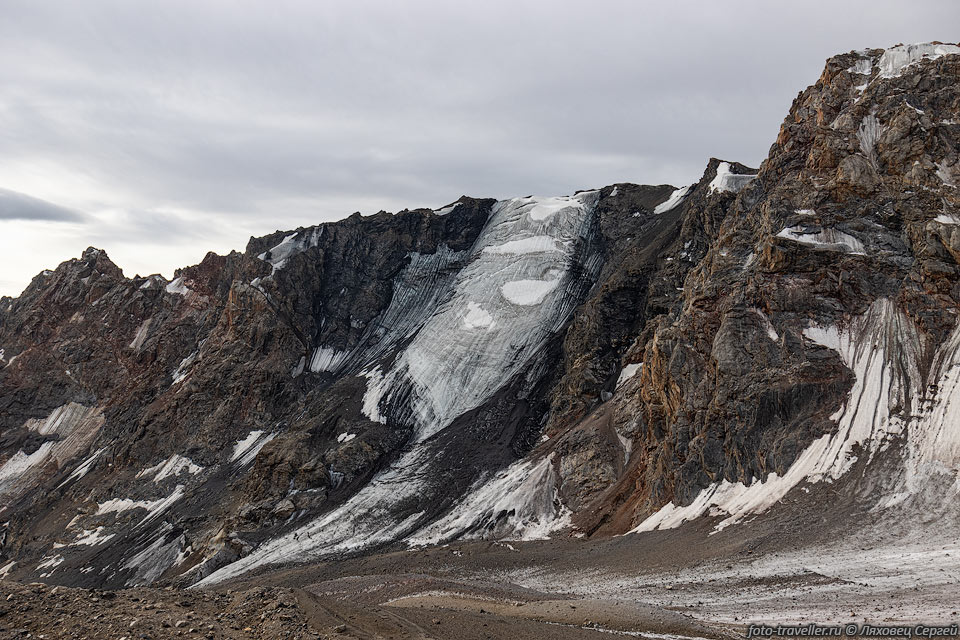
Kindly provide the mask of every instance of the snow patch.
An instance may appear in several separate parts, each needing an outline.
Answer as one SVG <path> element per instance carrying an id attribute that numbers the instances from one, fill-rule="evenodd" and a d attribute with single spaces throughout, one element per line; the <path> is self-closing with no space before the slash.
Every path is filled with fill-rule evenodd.
<path id="1" fill-rule="evenodd" d="M 517 255 L 545 252 L 562 252 L 563 248 L 558 246 L 557 240 L 551 236 L 541 235 L 537 235 L 526 238 L 509 241 L 499 245 L 487 246 L 482 250 L 486 253 L 504 255 L 508 254 Z"/>
<path id="2" fill-rule="evenodd" d="M 767 316 L 762 310 L 755 308 L 751 310 L 759 316 L 769 338 L 773 341 L 778 342 L 780 338 L 778 333 Z"/>
<path id="3" fill-rule="evenodd" d="M 182 277 L 178 277 L 166 285 L 165 290 L 169 293 L 186 296 L 193 291 L 184 284 L 184 280 Z"/>
<path id="4" fill-rule="evenodd" d="M 32 468 L 37 466 L 46 461 L 50 455 L 55 442 L 44 442 L 37 450 L 30 454 L 26 454 L 24 451 L 20 450 L 14 453 L 0 468 L 0 495 L 2 495 L 8 484 L 12 484 L 13 481 L 27 473 Z"/>
<path id="5" fill-rule="evenodd" d="M 943 224 L 950 225 L 960 225 L 960 219 L 956 216 L 948 214 L 939 214 L 933 221 Z"/>
<path id="6" fill-rule="evenodd" d="M 717 167 L 715 177 L 709 185 L 710 192 L 738 192 L 756 177 L 756 174 L 734 174 L 731 169 L 731 164 L 728 162 L 720 162 Z"/>
<path id="7" fill-rule="evenodd" d="M 827 250 L 844 252 L 856 255 L 865 255 L 863 244 L 856 238 L 846 233 L 830 228 L 821 228 L 816 231 L 808 231 L 809 227 L 799 226 L 786 227 L 778 233 L 775 237 L 783 238 L 807 245 Z"/>
<path id="8" fill-rule="evenodd" d="M 92 530 L 83 530 L 70 545 L 94 546 L 103 544 L 114 538 L 116 534 L 103 535 L 104 527 L 100 526 Z"/>
<path id="9" fill-rule="evenodd" d="M 235 462 L 240 466 L 244 466 L 252 462 L 263 447 L 269 442 L 275 438 L 275 433 L 266 434 L 261 430 L 253 430 L 243 439 L 238 441 L 234 446 L 233 452 L 230 461 L 231 463 Z"/>
<path id="10" fill-rule="evenodd" d="M 64 557 L 58 554 L 58 555 L 43 558 L 36 568 L 38 570 L 50 568 L 49 572 L 40 573 L 40 578 L 46 578 L 50 576 L 54 573 L 56 567 L 64 562 Z"/>
<path id="11" fill-rule="evenodd" d="M 368 380 L 362 403 L 362 413 L 372 421 L 377 423 L 386 424 L 386 420 L 379 410 L 379 404 L 387 388 L 386 381 L 379 368 L 380 367 L 376 367 L 368 372 L 362 373 Z"/>
<path id="12" fill-rule="evenodd" d="M 528 216 L 530 220 L 538 222 L 544 221 L 558 213 L 568 209 L 577 210 L 582 208 L 583 204 L 579 196 L 563 196 L 559 197 L 532 197 L 517 199 L 521 204 L 519 209 Z"/>
<path id="13" fill-rule="evenodd" d="M 469 302 L 463 318 L 463 324 L 465 328 L 469 329 L 486 328 L 490 328 L 494 327 L 496 323 L 492 315 L 479 304 L 475 302 Z"/>
<path id="14" fill-rule="evenodd" d="M 660 214 L 668 212 L 678 206 L 689 193 L 693 187 L 693 185 L 690 185 L 676 189 L 672 192 L 668 199 L 658 205 L 654 209 L 654 214 Z"/>
<path id="15" fill-rule="evenodd" d="M 171 374 L 172 380 L 172 386 L 179 384 L 189 375 L 191 366 L 199 358 L 199 349 L 190 354 L 182 360 L 175 371 Z"/>
<path id="16" fill-rule="evenodd" d="M 319 226 L 300 232 L 295 232 L 286 236 L 281 242 L 267 251 L 260 254 L 256 258 L 271 264 L 273 273 L 285 267 L 289 259 L 317 245 L 324 232 L 324 227 Z"/>
<path id="17" fill-rule="evenodd" d="M 153 500 L 135 500 L 127 498 L 114 498 L 98 505 L 97 515 L 102 515 L 110 513 L 117 513 L 137 509 L 143 509 L 148 512 L 138 524 L 138 527 L 156 518 L 168 509 L 184 495 L 185 486 L 178 484 L 171 495 Z"/>
<path id="18" fill-rule="evenodd" d="M 106 446 L 96 451 L 87 458 L 72 472 L 69 475 L 57 488 L 61 488 L 70 482 L 84 477 L 91 469 L 94 463 L 97 459 L 106 449 Z"/>
<path id="19" fill-rule="evenodd" d="M 177 454 L 173 454 L 166 460 L 152 467 L 147 468 L 139 472 L 136 476 L 138 478 L 148 478 L 153 476 L 153 482 L 159 482 L 168 477 L 175 477 L 184 472 L 196 475 L 203 471 L 203 467 L 195 464 L 190 459 Z"/>
<path id="20" fill-rule="evenodd" d="M 337 443 L 346 443 L 352 441 L 357 435 L 353 433 L 345 433 L 338 434 L 337 439 Z"/>
<path id="21" fill-rule="evenodd" d="M 560 285 L 560 279 L 553 280 L 520 280 L 508 282 L 502 285 L 501 291 L 505 299 L 516 305 L 525 306 L 540 305 L 550 293 Z"/>
<path id="22" fill-rule="evenodd" d="M 295 378 L 302 374 L 305 368 L 306 364 L 306 356 L 301 356 L 298 361 L 298 362 L 291 371 L 291 377 Z"/>
<path id="23" fill-rule="evenodd" d="M 957 186 L 954 180 L 954 177 L 950 167 L 944 162 L 940 162 L 936 164 L 937 168 L 936 174 L 946 186 Z"/>
<path id="24" fill-rule="evenodd" d="M 638 371 L 642 368 L 644 362 L 629 364 L 625 365 L 621 371 L 616 384 L 616 388 L 620 388 L 625 382 L 635 376 Z"/>
<path id="25" fill-rule="evenodd" d="M 442 208 L 433 210 L 435 215 L 446 215 L 454 211 L 458 207 L 463 203 L 460 202 L 456 202 Z"/>
<path id="26" fill-rule="evenodd" d="M 139 326 L 132 341 L 128 346 L 135 351 L 139 351 L 147 337 L 152 320 L 152 317 L 143 321 Z"/>

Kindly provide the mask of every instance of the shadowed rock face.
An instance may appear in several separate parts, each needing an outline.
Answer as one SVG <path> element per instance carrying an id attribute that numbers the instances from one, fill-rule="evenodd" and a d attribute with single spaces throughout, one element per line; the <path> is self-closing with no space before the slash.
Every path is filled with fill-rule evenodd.
<path id="1" fill-rule="evenodd" d="M 211 254 L 170 281 L 158 276 L 128 278 L 97 248 L 36 277 L 18 299 L 0 299 L 0 517 L 4 522 L 0 574 L 87 586 L 211 582 L 270 564 L 357 552 L 407 540 L 422 544 L 466 537 L 540 537 L 572 526 L 591 536 L 670 526 L 712 510 L 732 520 L 766 508 L 795 486 L 845 472 L 853 456 L 868 461 L 879 442 L 921 453 L 937 442 L 939 468 L 955 469 L 952 431 L 934 428 L 951 417 L 943 393 L 952 393 L 960 243 L 960 54 L 898 48 L 844 54 L 829 60 L 822 77 L 796 99 L 769 156 L 758 170 L 712 158 L 699 182 L 686 188 L 619 184 L 560 198 L 461 199 L 442 209 L 375 214 L 251 239 L 244 253 Z M 911 453 L 882 492 L 907 495 L 931 460 Z M 885 409 L 867 413 L 865 397 Z M 874 375 L 891 383 L 864 386 Z"/>

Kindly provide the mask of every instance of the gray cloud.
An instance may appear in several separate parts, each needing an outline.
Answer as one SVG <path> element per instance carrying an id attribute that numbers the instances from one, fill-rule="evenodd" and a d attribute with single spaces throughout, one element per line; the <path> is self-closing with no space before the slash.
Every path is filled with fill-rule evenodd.
<path id="1" fill-rule="evenodd" d="M 100 223 L 87 234 L 109 250 L 113 243 L 155 243 L 159 257 L 161 243 L 188 243 L 191 255 L 203 256 L 203 246 L 242 248 L 247 235 L 343 217 L 352 212 L 443 205 L 462 194 L 497 197 L 531 193 L 558 194 L 622 181 L 681 184 L 697 179 L 711 155 L 755 165 L 762 161 L 795 95 L 819 76 L 827 56 L 852 49 L 956 37 L 960 3 L 950 0 L 910 3 L 882 0 L 841 2 L 810 0 L 801 5 L 763 1 L 651 3 L 619 0 L 455 3 L 439 1 L 247 2 L 169 0 L 152 6 L 104 0 L 77 3 L 8 0 L 0 32 L 0 185 L 91 213 Z M 143 265 L 134 270 L 172 270 L 173 264 Z M 0 272 L 18 268 L 0 258 Z"/>
<path id="2" fill-rule="evenodd" d="M 0 188 L 0 221 L 43 221 L 66 222 L 84 222 L 87 218 L 82 213 L 24 194 L 9 190 Z"/>

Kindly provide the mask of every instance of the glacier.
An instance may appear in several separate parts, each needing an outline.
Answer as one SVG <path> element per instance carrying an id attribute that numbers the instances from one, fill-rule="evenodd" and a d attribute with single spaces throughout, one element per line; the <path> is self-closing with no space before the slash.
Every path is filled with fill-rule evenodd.
<path id="1" fill-rule="evenodd" d="M 596 275 L 599 263 L 590 239 L 599 192 L 589 191 L 566 197 L 518 198 L 497 202 L 481 235 L 466 255 L 443 248 L 435 256 L 415 255 L 396 283 L 394 300 L 383 315 L 396 321 L 371 324 L 391 327 L 396 336 L 383 336 L 372 349 L 363 344 L 341 360 L 340 367 L 355 366 L 367 384 L 362 410 L 373 422 L 410 425 L 413 431 L 404 454 L 341 506 L 294 531 L 261 545 L 253 553 L 206 576 L 197 586 L 214 584 L 259 566 L 353 551 L 404 538 L 422 530 L 413 541 L 467 533 L 473 521 L 490 521 L 492 511 L 503 501 L 524 502 L 514 521 L 498 524 L 498 531 L 515 529 L 519 536 L 543 535 L 564 523 L 564 508 L 556 502 L 555 473 L 549 463 L 519 463 L 492 479 L 478 479 L 470 493 L 431 531 L 423 510 L 397 517 L 397 505 L 414 501 L 424 504 L 439 490 L 444 478 L 435 476 L 432 440 L 458 417 L 484 403 L 523 370 L 563 325 Z M 396 356 L 386 357 L 384 343 L 394 345 L 401 336 L 410 340 Z M 444 279 L 442 266 L 459 263 L 462 267 Z M 527 494 L 541 497 L 527 503 Z"/>

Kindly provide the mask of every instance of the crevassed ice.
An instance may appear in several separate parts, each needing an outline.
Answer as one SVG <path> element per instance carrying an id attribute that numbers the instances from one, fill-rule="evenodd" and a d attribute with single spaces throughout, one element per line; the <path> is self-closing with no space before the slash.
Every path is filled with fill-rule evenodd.
<path id="1" fill-rule="evenodd" d="M 448 298 L 442 302 L 380 381 L 372 378 L 367 386 L 377 386 L 377 414 L 382 416 L 381 404 L 391 400 L 391 391 L 400 389 L 400 382 L 405 380 L 413 386 L 412 406 L 417 440 L 425 439 L 451 422 L 457 416 L 479 405 L 523 366 L 536 349 L 565 321 L 577 301 L 569 294 L 572 266 L 578 241 L 585 236 L 598 192 L 585 192 L 569 198 L 520 198 L 498 202 L 466 265 L 457 274 Z M 516 238 L 550 238 L 556 251 L 514 252 Z M 464 326 L 464 309 L 482 309 L 487 331 L 476 331 Z M 547 246 L 547 240 L 539 239 L 536 246 Z"/>
<path id="2" fill-rule="evenodd" d="M 960 53 L 960 46 L 944 44 L 920 43 L 918 44 L 901 45 L 887 49 L 878 62 L 881 77 L 888 78 L 899 76 L 906 67 L 923 59 L 935 59 L 947 55 Z"/>
<path id="3" fill-rule="evenodd" d="M 720 162 L 716 170 L 716 176 L 710 183 L 709 188 L 711 192 L 738 192 L 756 177 L 756 174 L 734 174 L 731 169 L 730 162 Z"/>
<path id="4" fill-rule="evenodd" d="M 896 490 L 876 506 L 881 509 L 892 507 L 922 493 L 929 482 L 945 478 L 953 490 L 939 496 L 946 503 L 955 499 L 960 490 L 960 403 L 960 324 L 946 342 L 928 347 L 916 325 L 888 299 L 875 300 L 865 314 L 856 318 L 844 328 L 812 326 L 803 331 L 805 338 L 838 352 L 845 364 L 855 373 L 855 382 L 844 405 L 831 418 L 838 424 L 835 433 L 825 434 L 809 445 L 782 477 L 773 472 L 763 481 L 755 480 L 749 485 L 724 481 L 703 489 L 691 505 L 680 507 L 670 503 L 641 523 L 633 532 L 671 528 L 706 514 L 723 517 L 717 530 L 738 522 L 748 515 L 764 512 L 802 482 L 832 481 L 842 477 L 862 455 L 867 463 L 891 445 L 893 435 L 905 439 L 902 450 L 903 465 L 899 477 L 894 478 Z M 920 374 L 921 362 L 931 362 L 928 375 Z M 932 359 L 925 350 L 933 347 Z"/>
<path id="5" fill-rule="evenodd" d="M 359 370 L 360 374 L 371 378 L 371 364 L 413 336 L 435 311 L 438 305 L 450 292 L 452 275 L 468 257 L 470 251 L 454 251 L 442 243 L 433 254 L 414 252 L 408 253 L 409 263 L 394 280 L 391 301 L 388 307 L 382 314 L 367 325 L 357 345 L 346 355 L 338 355 L 337 371 Z M 373 381 L 368 386 L 367 395 L 371 397 Z M 364 410 L 365 415 L 372 415 L 371 411 Z"/>
<path id="6" fill-rule="evenodd" d="M 334 372 L 345 361 L 350 354 L 350 351 L 339 351 L 335 349 L 327 347 L 318 347 L 314 351 L 310 361 L 309 368 L 312 372 Z"/>
<path id="7" fill-rule="evenodd" d="M 182 533 L 178 536 L 172 535 L 172 526 L 166 523 L 159 528 L 158 537 L 124 562 L 121 568 L 135 570 L 135 575 L 126 582 L 126 586 L 146 585 L 156 580 L 170 567 L 174 565 L 181 556 L 181 551 L 185 543 L 185 537 Z"/>
<path id="8" fill-rule="evenodd" d="M 886 127 L 880 123 L 874 112 L 864 117 L 859 126 L 856 134 L 859 142 L 861 151 L 875 169 L 877 168 L 876 147 L 877 141 L 884 131 Z"/>

